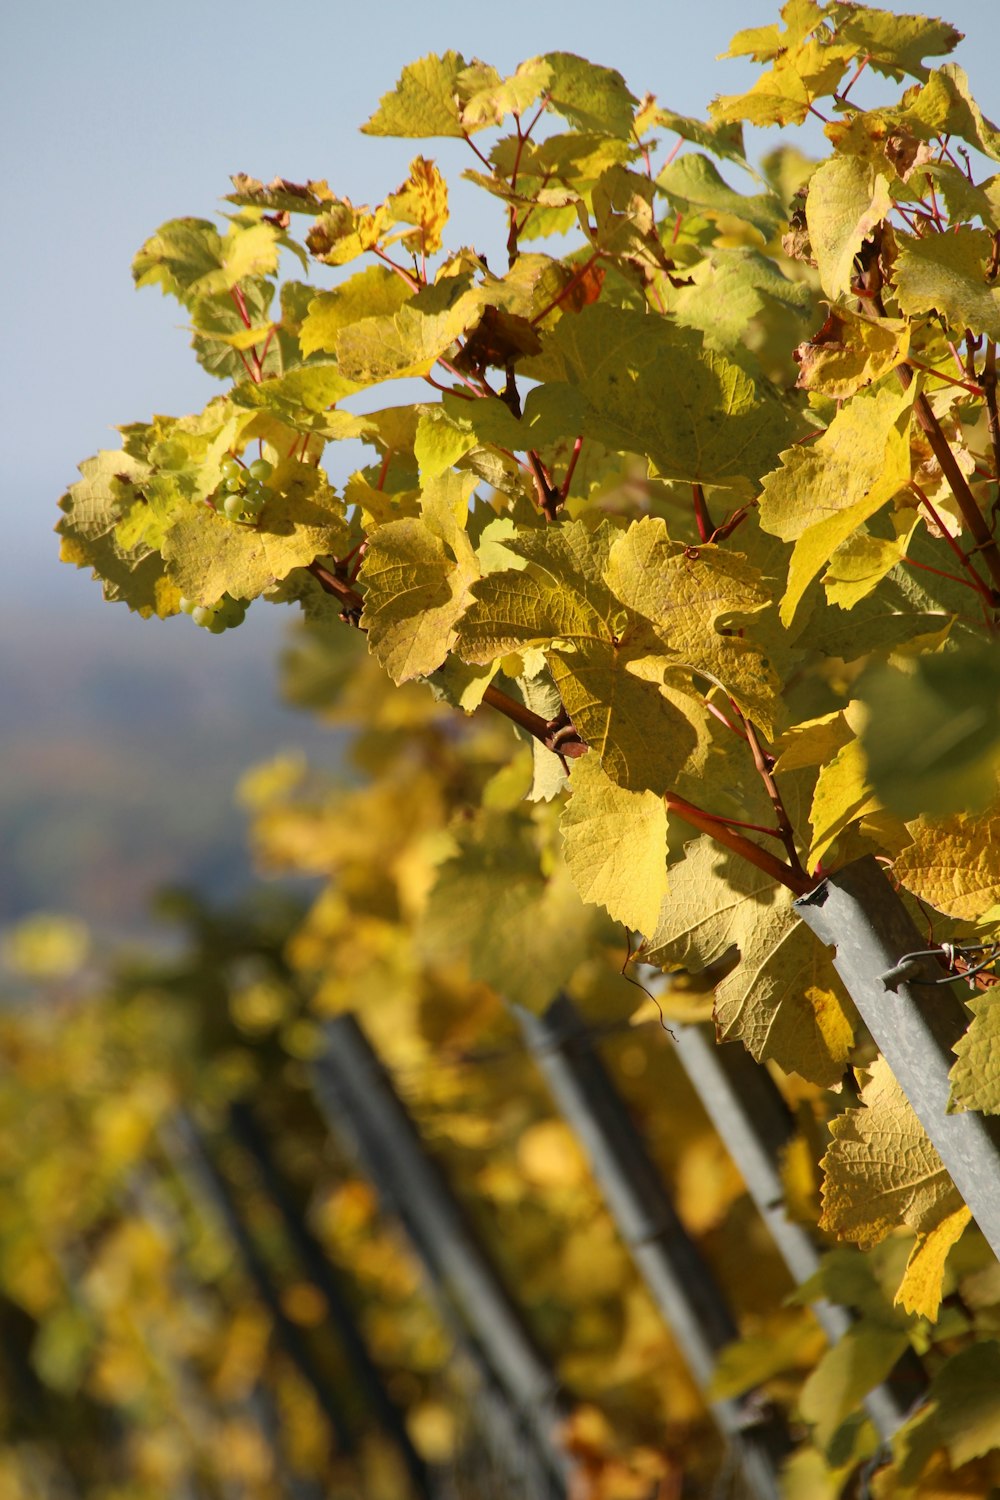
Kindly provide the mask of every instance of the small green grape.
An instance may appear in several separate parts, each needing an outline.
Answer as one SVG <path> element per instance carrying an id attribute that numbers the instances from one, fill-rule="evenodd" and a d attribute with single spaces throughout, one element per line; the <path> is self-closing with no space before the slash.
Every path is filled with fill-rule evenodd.
<path id="1" fill-rule="evenodd" d="M 215 618 L 217 611 L 217 606 L 197 606 L 191 611 L 191 616 L 196 625 L 203 627 L 209 627 Z"/>
<path id="2" fill-rule="evenodd" d="M 228 479 L 239 476 L 241 469 L 241 465 L 235 457 L 230 456 L 223 460 L 220 466 L 223 479 Z"/>
<path id="3" fill-rule="evenodd" d="M 234 493 L 227 496 L 222 507 L 227 518 L 233 520 L 238 519 L 243 512 L 245 504 L 243 496 Z"/>
<path id="4" fill-rule="evenodd" d="M 264 503 L 264 497 L 259 495 L 248 495 L 242 502 L 244 513 L 250 518 L 256 518 L 261 513 Z"/>
<path id="5" fill-rule="evenodd" d="M 241 474 L 225 478 L 223 488 L 230 493 L 235 493 L 242 490 L 244 482 Z"/>
<path id="6" fill-rule="evenodd" d="M 188 615 L 192 615 L 197 606 L 194 601 L 182 596 L 179 600 L 178 605 L 180 611 Z"/>
<path id="7" fill-rule="evenodd" d="M 274 471 L 274 467 L 270 462 L 263 458 L 259 458 L 249 465 L 249 473 L 251 478 L 256 480 L 265 481 L 271 477 Z"/>

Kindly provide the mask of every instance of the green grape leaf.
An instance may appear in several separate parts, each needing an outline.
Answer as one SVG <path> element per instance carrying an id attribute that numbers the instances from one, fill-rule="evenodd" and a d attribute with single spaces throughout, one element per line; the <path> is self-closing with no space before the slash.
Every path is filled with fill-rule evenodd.
<path id="1" fill-rule="evenodd" d="M 931 1420 L 935 1436 L 946 1448 L 952 1465 L 956 1468 L 998 1448 L 1000 1444 L 1000 1340 L 984 1339 L 954 1355 L 935 1373 L 928 1394 L 934 1408 Z"/>
<path id="2" fill-rule="evenodd" d="M 465 956 L 471 974 L 529 1009 L 542 1012 L 565 985 L 582 959 L 597 914 L 583 904 L 565 866 L 559 861 L 545 874 L 532 822 L 497 813 L 480 818 L 472 828 L 460 831 L 458 852 L 441 865 L 419 930 L 418 943 L 432 960 L 459 953 Z"/>
<path id="3" fill-rule="evenodd" d="M 587 306 L 578 315 L 561 319 L 542 357 L 557 360 L 561 378 L 577 389 L 584 402 L 586 431 L 608 447 L 648 455 L 663 477 L 731 488 L 750 497 L 760 477 L 772 463 L 781 444 L 795 433 L 795 422 L 785 407 L 721 354 L 700 348 L 697 334 L 672 327 L 666 320 L 602 304 Z"/>
<path id="4" fill-rule="evenodd" d="M 730 353 L 746 345 L 748 336 L 753 337 L 757 318 L 766 319 L 781 310 L 802 321 L 809 316 L 814 307 L 814 293 L 807 283 L 788 280 L 771 258 L 745 247 L 710 247 L 685 276 L 685 284 L 675 292 L 671 305 L 679 324 L 702 331 L 707 347 Z"/>
<path id="5" fill-rule="evenodd" d="M 644 109 L 640 119 L 644 128 L 657 128 L 667 130 L 721 158 L 736 161 L 747 170 L 753 172 L 746 159 L 742 127 L 739 123 L 725 123 L 717 125 L 678 114 L 666 107 L 654 104 L 648 112 Z"/>
<path id="6" fill-rule="evenodd" d="M 638 679 L 630 670 L 631 664 L 662 649 L 648 621 L 628 610 L 612 595 L 603 577 L 615 530 L 606 524 L 592 536 L 579 521 L 504 540 L 504 546 L 528 560 L 527 568 L 493 573 L 471 587 L 472 602 L 459 626 L 456 649 L 466 662 L 484 663 L 527 646 L 542 646 L 565 708 L 581 736 L 597 753 L 607 774 L 627 790 L 665 792 L 696 743 L 694 729 L 654 682 Z"/>
<path id="7" fill-rule="evenodd" d="M 961 1200 L 937 1153 L 885 1060 L 879 1057 L 872 1066 L 860 1096 L 862 1107 L 848 1110 L 829 1124 L 833 1139 L 822 1162 L 824 1170 L 822 1228 L 869 1250 L 902 1224 L 924 1236 L 961 1206 Z"/>
<path id="8" fill-rule="evenodd" d="M 554 52 L 546 54 L 542 60 L 550 69 L 546 92 L 550 107 L 578 129 L 631 139 L 635 109 L 638 102 L 628 89 L 620 73 L 613 69 L 593 64 L 571 53 Z"/>
<path id="9" fill-rule="evenodd" d="M 666 861 L 667 818 L 662 799 L 650 792 L 630 792 L 617 785 L 603 772 L 595 756 L 587 756 L 574 762 L 570 782 L 572 795 L 563 812 L 561 822 L 566 865 L 583 901 L 603 905 L 613 920 L 641 933 L 654 930 L 667 888 Z"/>
<path id="10" fill-rule="evenodd" d="M 995 340 L 1000 338 L 1000 288 L 991 284 L 986 275 L 992 252 L 992 237 L 987 231 L 961 227 L 948 233 L 929 236 L 925 239 L 899 235 L 899 254 L 894 270 L 896 295 L 902 311 L 913 316 L 937 311 L 945 318 L 957 337 L 966 328 Z"/>
<path id="11" fill-rule="evenodd" d="M 768 193 L 749 196 L 741 194 L 729 186 L 709 158 L 698 152 L 682 156 L 662 169 L 655 180 L 677 211 L 725 215 L 743 220 L 759 231 L 765 241 L 771 240 L 786 221 L 785 210 L 775 194 Z"/>
<path id="12" fill-rule="evenodd" d="M 252 525 L 230 522 L 208 505 L 196 505 L 176 522 L 164 540 L 163 555 L 168 571 L 181 594 L 199 604 L 213 604 L 227 592 L 235 598 L 253 599 L 285 577 L 295 568 L 306 565 L 319 556 L 335 554 L 347 546 L 349 531 L 341 510 L 319 470 L 291 459 L 278 464 L 269 482 L 271 492 L 257 522 Z"/>
<path id="13" fill-rule="evenodd" d="M 169 293 L 187 304 L 202 288 L 213 289 L 211 283 L 218 273 L 222 258 L 222 240 L 215 226 L 209 221 L 192 218 L 183 218 L 166 222 L 143 245 L 133 259 L 132 272 L 136 288 L 158 284 L 165 295 Z"/>
<path id="14" fill-rule="evenodd" d="M 956 136 L 994 160 L 1000 160 L 1000 131 L 993 122 L 985 118 L 970 92 L 967 75 L 958 64 L 948 63 L 933 71 L 922 89 L 910 91 L 905 97 L 908 107 L 898 115 L 899 123 L 915 134 L 930 139 L 941 135 Z"/>
<path id="15" fill-rule="evenodd" d="M 951 1088 L 949 1111 L 973 1109 L 989 1114 L 1000 1114 L 1000 989 L 995 987 L 984 995 L 966 999 L 965 1004 L 972 1014 L 972 1019 L 966 1031 L 954 1047 L 957 1060 L 950 1072 Z"/>
<path id="16" fill-rule="evenodd" d="M 671 867 L 668 894 L 662 906 L 658 926 L 640 952 L 641 960 L 668 970 L 685 969 L 697 974 L 737 948 L 742 961 L 717 985 L 714 1007 L 719 1040 L 741 1040 L 757 1061 L 765 1058 L 822 1086 L 831 1086 L 841 1079 L 854 1038 L 855 1013 L 825 951 L 801 923 L 792 906 L 793 895 L 747 862 L 734 862 L 706 837 L 687 845 L 683 861 Z"/>
<path id="17" fill-rule="evenodd" d="M 799 1414 L 813 1428 L 813 1437 L 823 1452 L 829 1456 L 842 1424 L 856 1415 L 866 1395 L 883 1381 L 910 1343 L 905 1332 L 882 1323 L 861 1323 L 847 1331 L 821 1358 L 806 1380 L 799 1397 Z"/>

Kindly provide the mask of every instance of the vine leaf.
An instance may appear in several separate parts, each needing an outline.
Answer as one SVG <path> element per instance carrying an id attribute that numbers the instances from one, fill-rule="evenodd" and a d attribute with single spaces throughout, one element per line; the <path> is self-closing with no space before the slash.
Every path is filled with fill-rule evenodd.
<path id="1" fill-rule="evenodd" d="M 681 969 L 699 973 L 738 948 L 742 960 L 716 988 L 715 1015 L 719 1040 L 741 1040 L 757 1060 L 769 1059 L 815 1083 L 829 1087 L 840 1080 L 854 1040 L 855 1013 L 827 955 L 792 910 L 792 894 L 747 863 L 729 861 L 707 837 L 686 845 L 684 860 L 671 868 L 669 893 L 662 906 L 656 929 L 641 950 L 642 960 L 668 970 Z"/>
<path id="2" fill-rule="evenodd" d="M 880 1056 L 872 1066 L 860 1095 L 861 1107 L 849 1110 L 831 1122 L 832 1143 L 824 1156 L 823 1209 L 820 1226 L 869 1250 L 894 1229 L 906 1224 L 918 1237 L 896 1299 L 928 1316 L 936 1315 L 946 1252 L 964 1226 L 962 1200 L 888 1064 Z"/>
<path id="3" fill-rule="evenodd" d="M 994 987 L 983 996 L 965 1000 L 972 1015 L 970 1025 L 954 1047 L 957 1060 L 949 1073 L 952 1086 L 948 1110 L 976 1109 L 988 1114 L 1000 1114 L 1000 987 Z"/>
<path id="4" fill-rule="evenodd" d="M 613 450 L 622 449 L 649 457 L 663 477 L 724 487 L 751 496 L 760 474 L 766 471 L 783 444 L 798 434 L 797 422 L 782 403 L 721 354 L 702 348 L 698 333 L 673 326 L 666 320 L 597 302 L 560 321 L 546 347 L 538 372 L 576 387 L 583 399 L 586 431 Z M 536 367 L 528 360 L 524 368 L 530 376 Z"/>
<path id="5" fill-rule="evenodd" d="M 465 606 L 469 586 L 481 573 L 464 525 L 475 476 L 448 472 L 423 492 L 423 518 L 407 517 L 384 524 L 371 534 L 359 578 L 364 588 L 365 605 L 361 623 L 368 632 L 370 648 L 396 684 L 435 673 L 446 662 L 454 637 L 454 628 Z"/>
<path id="6" fill-rule="evenodd" d="M 823 290 L 832 298 L 849 295 L 851 286 L 854 261 L 865 239 L 893 208 L 893 201 L 887 178 L 867 160 L 859 156 L 838 154 L 823 162 L 810 179 L 806 208 L 806 220 Z"/>
<path id="7" fill-rule="evenodd" d="M 613 920 L 640 933 L 654 930 L 667 888 L 666 858 L 667 820 L 663 800 L 651 792 L 631 792 L 617 785 L 603 772 L 595 756 L 587 756 L 574 762 L 570 783 L 572 795 L 562 814 L 561 826 L 566 864 L 582 900 L 604 906 Z"/>
<path id="8" fill-rule="evenodd" d="M 934 819 L 923 815 L 906 825 L 913 840 L 894 860 L 894 874 L 909 891 L 947 915 L 963 920 L 975 921 L 1000 901 L 1000 807 L 996 803 L 978 817 L 957 813 Z"/>
<path id="9" fill-rule="evenodd" d="M 458 629 L 456 648 L 465 661 L 484 664 L 527 646 L 543 646 L 562 701 L 579 734 L 598 754 L 606 772 L 621 786 L 634 791 L 650 790 L 660 795 L 670 786 L 696 742 L 695 730 L 654 682 L 644 681 L 632 674 L 631 665 L 663 649 L 648 620 L 627 609 L 612 593 L 603 577 L 616 530 L 606 522 L 593 534 L 579 521 L 540 531 L 524 531 L 503 545 L 528 562 L 525 568 L 493 573 L 471 586 L 472 601 Z"/>
<path id="10" fill-rule="evenodd" d="M 992 236 L 985 230 L 959 227 L 950 232 L 921 239 L 899 235 L 899 256 L 894 268 L 895 290 L 900 307 L 907 314 L 918 315 L 936 312 L 942 315 L 958 336 L 965 328 L 994 340 L 1000 338 L 1000 289 L 990 284 L 985 273 L 992 253 Z"/>
<path id="11" fill-rule="evenodd" d="M 764 530 L 796 544 L 789 566 L 788 587 L 780 608 L 782 622 L 790 626 L 808 585 L 828 563 L 835 548 L 875 514 L 908 482 L 910 475 L 909 419 L 913 394 L 889 383 L 858 394 L 841 408 L 823 435 L 812 445 L 790 449 L 782 454 L 782 467 L 765 477 L 759 517 Z"/>
<path id="12" fill-rule="evenodd" d="M 213 604 L 227 592 L 235 598 L 253 599 L 317 556 L 335 554 L 347 545 L 350 530 L 323 474 L 312 466 L 287 459 L 276 468 L 270 482 L 273 490 L 255 526 L 232 523 L 207 505 L 194 505 L 172 525 L 163 543 L 163 557 L 169 573 L 181 594 L 200 604 Z"/>

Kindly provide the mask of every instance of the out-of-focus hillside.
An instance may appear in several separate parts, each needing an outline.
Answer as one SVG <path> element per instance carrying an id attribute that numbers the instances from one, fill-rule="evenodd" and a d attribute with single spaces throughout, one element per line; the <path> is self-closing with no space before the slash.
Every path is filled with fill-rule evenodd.
<path id="1" fill-rule="evenodd" d="M 162 884 L 185 883 L 221 900 L 231 898 L 251 879 L 244 816 L 234 799 L 234 786 L 244 769 L 283 750 L 302 747 L 316 763 L 331 763 L 337 756 L 337 736 L 310 717 L 283 707 L 278 696 L 276 662 L 282 639 L 277 613 L 259 607 L 241 628 L 215 638 L 184 619 L 147 623 L 94 599 L 94 608 L 74 608 L 71 602 L 33 619 L 23 608 L 7 618 L 0 667 L 0 849 L 0 927 L 35 909 L 73 911 L 110 938 L 143 935 L 149 898 Z"/>

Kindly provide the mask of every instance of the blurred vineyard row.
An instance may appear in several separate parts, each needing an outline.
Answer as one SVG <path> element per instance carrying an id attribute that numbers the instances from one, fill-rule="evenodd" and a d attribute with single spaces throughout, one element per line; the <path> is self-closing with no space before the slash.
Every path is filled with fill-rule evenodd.
<path id="1" fill-rule="evenodd" d="M 424 688 L 398 690 L 366 662 L 351 631 L 307 629 L 286 667 L 289 694 L 354 736 L 341 784 L 288 757 L 255 770 L 242 785 L 260 867 L 321 877 L 320 893 L 307 913 L 273 886 L 230 911 L 175 893 L 164 905 L 179 934 L 170 956 L 91 964 L 83 931 L 66 922 L 27 924 L 7 936 L 7 962 L 23 976 L 21 998 L 0 1014 L 0 1493 L 11 1500 L 327 1496 L 396 1500 L 412 1483 L 332 1326 L 327 1296 L 304 1268 L 277 1201 L 231 1126 L 233 1103 L 251 1110 L 296 1213 L 321 1246 L 419 1459 L 459 1498 L 513 1493 L 495 1470 L 469 1378 L 405 1243 L 317 1108 L 310 1079 L 328 1018 L 355 1009 L 433 1155 L 464 1204 L 568 1397 L 562 1440 L 574 1463 L 573 1500 L 635 1500 L 744 1492 L 702 1398 L 618 1235 L 576 1139 L 561 1119 L 500 995 L 504 966 L 514 969 L 533 897 L 518 875 L 517 841 L 544 850 L 556 836 L 550 804 L 521 801 L 533 764 L 528 746 L 511 765 L 507 728 L 440 711 Z M 790 1496 L 836 1495 L 850 1472 L 880 1455 L 879 1440 L 861 1414 L 845 1424 L 889 1356 L 910 1341 L 935 1369 L 972 1339 L 1000 1335 L 1000 1274 L 975 1233 L 968 1232 L 952 1259 L 941 1317 L 935 1326 L 891 1305 L 912 1239 L 898 1235 L 868 1255 L 842 1246 L 827 1257 L 824 1283 L 799 1296 L 682 1071 L 654 1002 L 622 977 L 623 933 L 578 900 L 558 921 L 584 956 L 569 987 L 583 1015 L 601 1019 L 603 1056 L 675 1198 L 681 1217 L 727 1294 L 743 1335 L 721 1360 L 714 1395 L 745 1392 L 785 1413 L 800 1444 L 787 1473 Z M 506 917 L 453 951 L 444 944 L 437 871 L 446 852 L 502 813 L 506 830 L 483 874 L 508 892 Z M 784 1165 L 789 1213 L 814 1227 L 826 1121 L 843 1101 L 791 1078 L 781 1081 L 800 1128 Z M 989 1493 L 989 1456 L 959 1466 L 959 1488 L 922 1488 L 953 1469 L 927 1434 L 904 1445 L 888 1494 Z M 838 1293 L 860 1311 L 869 1363 L 837 1372 L 805 1297 Z M 278 1303 L 271 1308 L 227 1219 L 178 1144 L 178 1120 L 192 1122 Z M 668 1017 L 706 1018 L 711 1000 L 680 977 L 664 999 Z M 534 952 L 535 980 L 544 993 L 546 959 Z"/>

